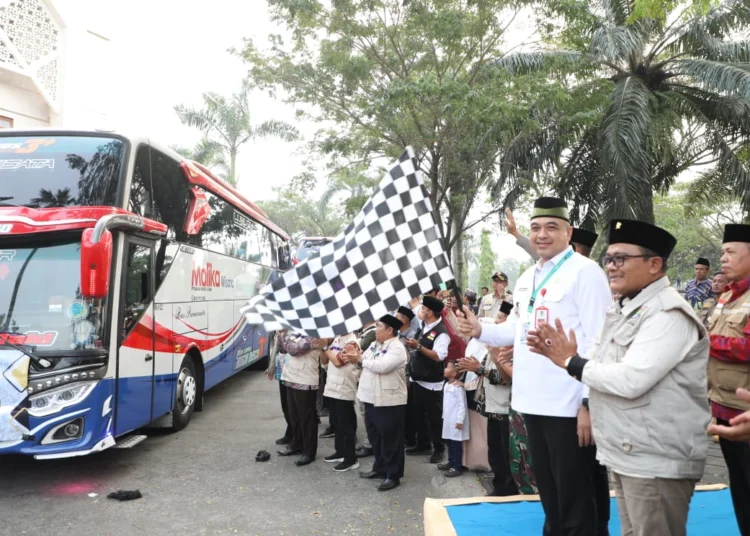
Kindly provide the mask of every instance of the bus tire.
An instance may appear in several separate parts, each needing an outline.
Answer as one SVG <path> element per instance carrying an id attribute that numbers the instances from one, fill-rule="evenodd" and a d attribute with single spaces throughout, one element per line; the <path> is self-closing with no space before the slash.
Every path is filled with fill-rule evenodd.
<path id="1" fill-rule="evenodd" d="M 174 407 L 172 413 L 172 421 L 171 430 L 176 431 L 184 429 L 188 424 L 195 409 L 198 398 L 201 395 L 199 382 L 194 362 L 190 356 L 186 355 L 183 360 L 177 375 Z"/>

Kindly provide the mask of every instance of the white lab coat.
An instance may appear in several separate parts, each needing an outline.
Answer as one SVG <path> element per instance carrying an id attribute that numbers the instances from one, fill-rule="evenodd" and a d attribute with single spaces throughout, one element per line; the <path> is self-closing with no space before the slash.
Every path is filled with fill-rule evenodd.
<path id="1" fill-rule="evenodd" d="M 465 389 L 457 385 L 446 382 L 443 389 L 443 421 L 442 438 L 445 439 L 459 441 L 465 441 L 470 439 L 469 419 L 467 408 L 467 401 Z M 463 423 L 463 431 L 456 428 L 456 423 Z"/>

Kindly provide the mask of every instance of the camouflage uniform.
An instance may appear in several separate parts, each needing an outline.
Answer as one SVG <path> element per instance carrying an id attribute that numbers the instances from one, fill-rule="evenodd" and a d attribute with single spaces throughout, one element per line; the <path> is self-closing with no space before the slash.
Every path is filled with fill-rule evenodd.
<path id="1" fill-rule="evenodd" d="M 510 409 L 510 464 L 511 472 L 520 494 L 537 494 L 538 492 L 532 467 L 532 460 L 530 452 L 528 448 L 528 437 L 524 421 L 522 415 Z"/>

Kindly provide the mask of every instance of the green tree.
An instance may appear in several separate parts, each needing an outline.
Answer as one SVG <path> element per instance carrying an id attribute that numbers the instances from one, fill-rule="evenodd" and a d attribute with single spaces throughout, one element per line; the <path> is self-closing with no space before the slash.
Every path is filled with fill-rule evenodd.
<path id="1" fill-rule="evenodd" d="M 172 146 L 172 149 L 184 157 L 199 163 L 210 169 L 224 180 L 228 180 L 230 172 L 230 168 L 225 156 L 223 146 L 204 136 L 195 146 L 191 148 L 179 146 Z"/>
<path id="2" fill-rule="evenodd" d="M 577 96 L 577 106 L 571 110 L 547 109 L 539 112 L 540 122 L 523 132 L 504 151 L 496 196 L 533 170 L 560 168 L 557 190 L 573 202 L 573 219 L 587 227 L 612 217 L 630 217 L 654 222 L 653 195 L 668 191 L 680 173 L 690 168 L 706 169 L 701 181 L 705 189 L 721 184 L 735 192 L 745 208 L 750 207 L 750 171 L 737 154 L 750 133 L 750 42 L 733 40 L 750 27 L 750 8 L 744 0 L 726 0 L 699 16 L 693 16 L 693 6 L 676 5 L 667 17 L 635 18 L 637 3 L 632 0 L 551 0 L 539 2 L 543 32 L 554 37 L 555 50 L 514 53 L 496 62 L 501 71 L 514 73 L 545 72 L 556 76 L 567 75 Z"/>
<path id="3" fill-rule="evenodd" d="M 376 159 L 398 157 L 406 145 L 414 146 L 449 257 L 465 232 L 501 209 L 499 202 L 472 220 L 469 216 L 478 198 L 483 201 L 495 173 L 499 142 L 512 125 L 527 121 L 529 104 L 539 96 L 531 92 L 522 93 L 510 83 L 511 76 L 498 78 L 484 68 L 503 53 L 503 35 L 516 16 L 509 0 L 356 0 L 267 0 L 273 19 L 287 26 L 293 37 L 289 44 L 276 35 L 264 51 L 248 39 L 240 55 L 248 62 L 252 78 L 264 88 L 283 91 L 299 108 L 300 113 L 314 120 L 335 125 L 319 132 L 313 145 L 317 154 L 370 167 Z M 463 280 L 463 274 L 456 272 L 457 280 Z"/>
<path id="4" fill-rule="evenodd" d="M 748 216 L 737 203 L 718 198 L 686 212 L 686 208 L 690 185 L 678 185 L 671 194 L 655 197 L 655 211 L 657 224 L 669 231 L 677 238 L 677 244 L 670 258 L 668 275 L 675 281 L 678 277 L 684 282 L 693 277 L 695 261 L 700 257 L 708 258 L 715 270 L 719 268 L 724 225 L 728 223 L 740 223 Z"/>
<path id="5" fill-rule="evenodd" d="M 299 133 L 295 127 L 282 121 L 268 120 L 257 126 L 252 126 L 249 99 L 251 84 L 246 78 L 242 83 L 240 91 L 227 97 L 211 92 L 202 93 L 203 107 L 198 109 L 179 104 L 174 108 L 180 119 L 186 125 L 197 128 L 214 144 L 220 147 L 229 160 L 228 182 L 233 185 L 237 185 L 236 159 L 241 147 L 249 141 L 257 138 L 276 137 L 288 142 L 299 139 Z"/>
<path id="6" fill-rule="evenodd" d="M 491 279 L 492 276 L 496 270 L 496 257 L 491 245 L 491 233 L 487 230 L 483 230 L 481 236 L 480 242 L 479 265 L 479 275 L 477 285 L 480 288 L 484 286 L 490 287 Z"/>

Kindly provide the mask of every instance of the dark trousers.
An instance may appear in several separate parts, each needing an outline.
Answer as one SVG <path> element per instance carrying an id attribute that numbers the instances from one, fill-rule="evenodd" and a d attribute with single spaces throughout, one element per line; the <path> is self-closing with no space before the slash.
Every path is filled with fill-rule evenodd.
<path id="1" fill-rule="evenodd" d="M 592 480 L 589 473 L 584 450 L 579 447 L 577 433 L 577 418 L 540 416 L 524 414 L 533 466 L 540 497 L 545 514 L 544 536 L 595 536 L 597 529 L 597 519 Z"/>
<path id="2" fill-rule="evenodd" d="M 416 439 L 418 447 L 428 447 L 431 442 L 434 452 L 441 453 L 445 451 L 445 445 L 442 439 L 442 412 L 443 394 L 442 390 L 434 391 L 429 390 L 414 382 L 411 384 L 411 394 L 413 399 L 412 414 L 412 418 L 416 431 Z"/>
<path id="3" fill-rule="evenodd" d="M 347 463 L 356 461 L 356 437 L 357 419 L 354 405 L 354 401 L 336 399 L 327 397 L 330 410 L 330 417 L 331 425 L 335 431 L 335 453 L 344 459 Z"/>
<path id="4" fill-rule="evenodd" d="M 744 536 L 750 536 L 750 444 L 746 442 L 736 442 L 720 438 L 720 446 L 728 471 L 730 488 L 735 514 L 740 532 Z M 728 425 L 728 422 L 717 419 L 718 424 Z"/>
<path id="5" fill-rule="evenodd" d="M 290 441 L 293 439 L 293 432 L 289 415 L 287 388 L 280 380 L 279 383 L 279 387 L 281 406 L 285 422 L 286 422 L 286 430 L 283 437 Z"/>
<path id="6" fill-rule="evenodd" d="M 417 445 L 417 429 L 413 417 L 415 411 L 414 406 L 414 398 L 412 392 L 412 388 L 413 382 L 408 381 L 407 377 L 407 404 L 405 407 L 405 431 L 404 435 L 405 439 L 405 444 L 408 446 L 413 446 Z M 424 440 L 420 445 L 424 444 L 428 441 Z"/>
<path id="7" fill-rule="evenodd" d="M 610 518 L 610 491 L 608 470 L 605 465 L 600 464 L 596 458 L 596 445 L 583 448 L 590 477 L 592 480 L 593 490 L 597 513 L 597 536 L 609 536 L 608 526 Z"/>
<path id="8" fill-rule="evenodd" d="M 462 471 L 463 462 L 463 442 L 454 440 L 445 440 L 447 445 L 448 455 L 448 461 L 451 467 L 458 471 Z"/>
<path id="9" fill-rule="evenodd" d="M 316 405 L 317 390 L 303 390 L 287 388 L 289 410 L 289 414 L 293 432 L 292 441 L 290 445 L 290 449 L 300 451 L 302 455 L 315 457 L 317 452 L 318 435 Z"/>
<path id="10" fill-rule="evenodd" d="M 518 494 L 518 490 L 512 475 L 510 467 L 510 436 L 509 417 L 506 415 L 489 415 L 487 424 L 488 460 L 494 475 L 493 480 L 493 493 L 500 496 L 510 496 Z"/>
<path id="11" fill-rule="evenodd" d="M 374 458 L 373 471 L 384 474 L 388 478 L 394 479 L 403 477 L 405 461 L 404 444 L 404 423 L 405 417 L 404 406 L 394 406 L 376 407 L 372 404 L 365 403 L 365 424 L 372 447 Z"/>

